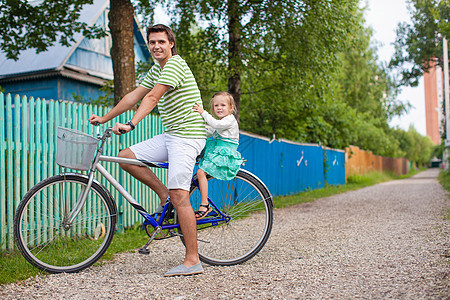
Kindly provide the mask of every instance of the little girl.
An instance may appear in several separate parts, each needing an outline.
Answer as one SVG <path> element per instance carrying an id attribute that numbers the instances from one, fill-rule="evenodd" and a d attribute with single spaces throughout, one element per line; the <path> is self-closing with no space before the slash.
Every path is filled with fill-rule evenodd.
<path id="1" fill-rule="evenodd" d="M 207 174 L 217 179 L 228 181 L 235 177 L 243 161 L 240 154 L 237 150 L 239 138 L 239 129 L 237 121 L 234 114 L 236 112 L 235 103 L 232 95 L 226 92 L 217 92 L 211 100 L 211 110 L 219 119 L 218 121 L 200 106 L 196 103 L 193 108 L 196 112 L 200 113 L 210 127 L 207 127 L 207 137 L 211 136 L 215 139 L 208 139 L 205 146 L 203 158 L 199 161 L 199 167 L 197 174 L 201 196 L 201 203 L 199 209 L 195 214 L 197 219 L 203 219 L 212 209 L 208 202 L 208 187 Z"/>

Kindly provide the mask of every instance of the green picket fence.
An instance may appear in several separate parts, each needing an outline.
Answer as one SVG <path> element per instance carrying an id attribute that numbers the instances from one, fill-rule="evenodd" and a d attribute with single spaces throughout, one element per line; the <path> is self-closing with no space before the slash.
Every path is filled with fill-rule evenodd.
<path id="1" fill-rule="evenodd" d="M 63 101 L 45 100 L 16 96 L 12 98 L 10 94 L 5 95 L 0 92 L 0 164 L 0 249 L 14 249 L 13 224 L 15 210 L 21 199 L 30 188 L 40 181 L 51 176 L 64 172 L 83 172 L 66 169 L 57 165 L 55 160 L 56 156 L 57 126 L 75 129 L 95 136 L 98 129 L 88 123 L 87 119 L 91 114 L 104 115 L 110 108 L 103 107 L 86 104 Z M 116 156 L 119 151 L 131 145 L 163 132 L 163 126 L 158 116 L 150 115 L 138 124 L 134 131 L 122 136 L 113 136 L 105 147 L 104 155 Z M 131 177 L 128 173 L 121 171 L 118 164 L 110 163 L 103 163 L 109 172 L 146 208 L 150 211 L 156 208 L 159 199 L 154 192 L 148 187 Z M 119 213 L 119 229 L 141 222 L 141 218 L 126 200 L 102 178 L 96 178 L 105 185 L 111 192 L 117 204 Z M 133 117 L 134 112 L 130 111 L 123 114 L 102 127 L 112 126 L 116 122 L 124 123 Z M 167 175 L 166 170 L 156 169 L 155 173 L 165 184 Z"/>

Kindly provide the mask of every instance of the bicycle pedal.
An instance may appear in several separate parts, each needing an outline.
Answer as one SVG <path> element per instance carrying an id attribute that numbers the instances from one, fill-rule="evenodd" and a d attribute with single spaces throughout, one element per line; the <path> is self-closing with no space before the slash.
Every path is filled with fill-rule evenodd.
<path id="1" fill-rule="evenodd" d="M 149 255 L 150 254 L 150 250 L 146 248 L 140 248 L 138 251 L 139 254 Z"/>

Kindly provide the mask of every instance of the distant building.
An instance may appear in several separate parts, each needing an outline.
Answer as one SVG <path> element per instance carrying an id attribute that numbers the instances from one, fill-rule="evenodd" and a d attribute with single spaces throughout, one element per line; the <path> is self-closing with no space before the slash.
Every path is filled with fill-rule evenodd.
<path id="1" fill-rule="evenodd" d="M 111 41 L 110 36 L 95 40 L 85 38 L 80 34 L 75 34 L 76 43 L 68 47 L 57 44 L 48 48 L 47 52 L 36 53 L 35 49 L 29 49 L 21 52 L 18 61 L 7 59 L 5 53 L 0 53 L 0 85 L 6 93 L 17 94 L 30 97 L 60 100 L 74 100 L 74 94 L 85 100 L 96 99 L 105 94 L 98 89 L 108 80 L 113 80 L 112 60 L 110 55 Z M 84 6 L 79 19 L 89 25 L 95 24 L 108 29 L 109 0 L 95 0 L 93 4 Z M 134 23 L 135 62 L 146 61 L 151 57 L 147 46 L 146 39 L 135 16 Z"/>
<path id="2" fill-rule="evenodd" d="M 443 72 L 441 67 L 436 64 L 436 62 L 433 62 L 433 67 L 429 69 L 429 71 L 424 73 L 425 106 L 426 120 L 426 130 L 427 134 L 436 145 L 441 144 L 441 135 L 443 131 L 443 106 L 444 98 L 443 93 L 444 89 L 443 82 Z"/>

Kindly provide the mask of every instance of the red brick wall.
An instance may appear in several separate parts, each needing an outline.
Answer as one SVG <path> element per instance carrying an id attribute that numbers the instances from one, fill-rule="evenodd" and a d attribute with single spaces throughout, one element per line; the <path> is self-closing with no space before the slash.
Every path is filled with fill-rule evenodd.
<path id="1" fill-rule="evenodd" d="M 437 74 L 434 66 L 429 71 L 424 73 L 424 81 L 425 101 L 426 123 L 426 130 L 427 134 L 436 145 L 440 144 L 439 124 L 438 113 L 437 109 L 441 109 L 438 107 L 437 94 L 437 85 L 436 76 L 442 76 L 441 74 Z M 436 66 L 436 62 L 433 61 L 432 64 Z"/>

